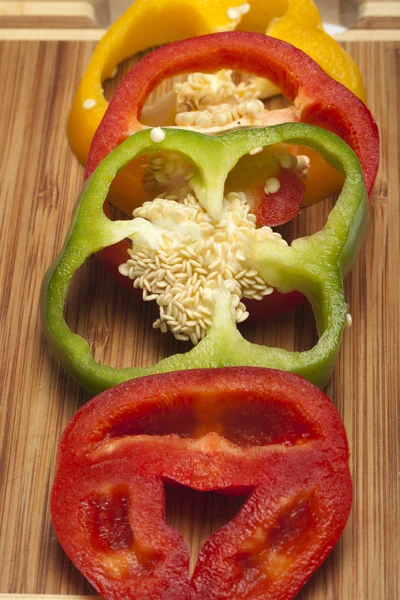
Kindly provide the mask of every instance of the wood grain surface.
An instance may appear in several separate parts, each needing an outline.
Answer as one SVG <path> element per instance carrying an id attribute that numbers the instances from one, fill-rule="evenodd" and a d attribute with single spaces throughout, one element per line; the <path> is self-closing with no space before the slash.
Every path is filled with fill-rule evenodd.
<path id="1" fill-rule="evenodd" d="M 73 95 L 94 46 L 93 42 L 61 41 L 4 41 L 0 43 L 0 70 L 3 84 L 0 136 L 1 201 L 2 217 L 0 224 L 1 325 L 0 504 L 0 598 L 40 598 L 33 594 L 48 594 L 51 599 L 65 595 L 74 600 L 95 593 L 59 548 L 50 520 L 48 500 L 56 464 L 57 446 L 63 428 L 89 395 L 67 376 L 51 356 L 41 332 L 39 316 L 39 290 L 45 270 L 61 248 L 84 172 L 71 152 L 65 134 L 66 119 Z M 302 600 L 399 600 L 399 546 L 399 487 L 398 418 L 400 390 L 400 302 L 398 294 L 400 221 L 399 198 L 399 90 L 400 42 L 347 42 L 345 46 L 359 64 L 365 80 L 370 106 L 380 126 L 382 141 L 381 166 L 370 211 L 371 220 L 367 243 L 345 285 L 354 325 L 346 330 L 337 367 L 327 391 L 344 419 L 351 450 L 351 468 L 354 484 L 354 503 L 350 519 L 341 540 L 329 558 L 297 597 Z M 96 359 L 116 366 L 147 365 L 173 352 L 184 351 L 185 345 L 150 328 L 153 307 L 139 302 L 108 279 L 94 258 L 74 278 L 67 308 L 68 324 L 92 343 Z M 201 542 L 238 512 L 243 499 L 179 490 L 167 490 L 167 517 L 190 544 L 193 565 Z M 250 340 L 295 350 L 311 346 L 316 339 L 311 311 L 305 306 L 294 313 L 268 323 L 242 328 Z M 328 202 L 307 210 L 293 227 L 292 233 L 310 232 L 321 226 L 330 207 Z"/>

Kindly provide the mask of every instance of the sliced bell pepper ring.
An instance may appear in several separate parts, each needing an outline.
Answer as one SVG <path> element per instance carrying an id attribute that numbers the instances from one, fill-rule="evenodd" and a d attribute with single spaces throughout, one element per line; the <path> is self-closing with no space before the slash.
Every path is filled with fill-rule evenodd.
<path id="1" fill-rule="evenodd" d="M 242 32 L 225 32 L 188 39 L 159 48 L 139 61 L 124 78 L 112 100 L 93 138 L 86 168 L 86 177 L 90 174 L 103 158 L 129 135 L 146 127 L 139 120 L 143 106 L 152 91 L 164 80 L 173 76 L 196 71 L 209 72 L 227 68 L 264 77 L 277 85 L 293 105 L 285 109 L 264 112 L 257 116 L 258 125 L 268 125 L 283 122 L 305 122 L 325 128 L 339 135 L 357 154 L 363 170 L 367 191 L 371 193 L 379 162 L 379 136 L 376 124 L 368 108 L 350 91 L 327 75 L 314 61 L 301 51 L 287 43 L 264 35 Z M 149 198 L 142 185 L 142 163 L 135 161 L 130 167 L 119 174 L 114 183 L 111 201 L 129 215 L 133 208 Z M 306 198 L 321 199 L 339 188 L 337 172 L 312 153 L 311 169 L 307 177 L 305 193 Z M 254 119 L 250 116 L 245 116 L 222 127 L 203 128 L 194 126 L 187 128 L 208 133 L 213 133 L 253 125 Z M 332 173 L 335 180 L 332 187 Z"/>
<path id="2" fill-rule="evenodd" d="M 347 521 L 352 501 L 352 487 L 348 464 L 349 456 L 346 434 L 338 412 L 325 394 L 298 376 L 268 369 L 252 368 L 223 368 L 156 375 L 127 382 L 105 392 L 88 403 L 72 418 L 61 439 L 56 477 L 51 496 L 51 513 L 57 537 L 69 557 L 105 600 L 130 599 L 222 600 L 229 598 L 275 600 L 291 600 L 335 546 Z M 250 495 L 236 517 L 210 537 L 201 548 L 193 576 L 189 579 L 189 550 L 182 536 L 166 523 L 164 483 L 172 483 L 198 490 Z"/>
<path id="3" fill-rule="evenodd" d="M 299 47 L 317 61 L 329 75 L 347 87 L 364 101 L 365 97 L 361 76 L 353 60 L 323 29 L 317 8 L 311 0 L 294 0 L 267 2 L 260 0 L 252 0 L 244 5 L 241 0 L 158 0 L 152 3 L 145 0 L 135 0 L 128 10 L 110 27 L 97 46 L 81 81 L 72 106 L 68 123 L 68 137 L 74 152 L 81 162 L 86 163 L 92 138 L 105 113 L 107 106 L 102 87 L 103 81 L 112 76 L 118 64 L 138 52 L 184 38 L 222 31 L 228 31 L 240 26 L 249 31 L 265 32 L 268 25 L 267 33 L 290 42 Z M 246 14 L 236 8 L 244 6 L 250 6 L 250 11 Z"/>
<path id="4" fill-rule="evenodd" d="M 267 366 L 297 373 L 322 387 L 327 383 L 333 369 L 347 314 L 341 275 L 349 269 L 363 240 L 368 216 L 368 204 L 360 165 L 355 154 L 341 139 L 327 131 L 302 124 L 284 124 L 273 127 L 241 130 L 218 136 L 206 136 L 195 132 L 172 129 L 161 130 L 165 140 L 153 143 L 149 129 L 130 137 L 105 158 L 86 183 L 63 249 L 46 274 L 42 288 L 41 309 L 44 331 L 61 362 L 88 389 L 97 392 L 129 379 L 149 374 L 184 369 L 242 365 L 247 366 Z M 117 369 L 101 365 L 94 360 L 88 343 L 69 329 L 64 319 L 64 306 L 70 281 L 73 275 L 88 257 L 138 231 L 138 220 L 109 221 L 102 209 L 111 183 L 117 172 L 136 157 L 158 148 L 162 151 L 182 153 L 193 165 L 195 173 L 191 180 L 192 189 L 207 213 L 217 218 L 221 216 L 226 178 L 239 159 L 255 147 L 272 145 L 280 142 L 307 145 L 318 151 L 346 176 L 343 189 L 322 230 L 308 237 L 295 240 L 290 246 L 280 246 L 274 240 L 253 241 L 246 250 L 247 264 L 258 271 L 269 285 L 284 293 L 296 290 L 307 296 L 313 306 L 320 338 L 315 347 L 303 352 L 293 352 L 252 344 L 244 340 L 235 326 L 230 293 L 223 285 L 216 297 L 211 326 L 206 337 L 190 352 L 169 357 L 150 367 Z"/>
<path id="5" fill-rule="evenodd" d="M 295 102 L 293 108 L 277 111 L 279 119 L 310 122 L 335 132 L 343 138 L 358 154 L 363 170 L 368 193 L 371 193 L 379 162 L 379 136 L 375 122 L 367 107 L 345 88 L 330 78 L 306 55 L 287 44 L 266 36 L 234 32 L 190 39 L 161 48 L 141 60 L 129 73 L 116 93 L 94 138 L 85 175 L 90 174 L 102 158 L 130 133 L 144 127 L 139 121 L 140 111 L 151 91 L 166 77 L 193 70 L 207 70 L 227 67 L 264 75 L 283 87 L 282 92 Z M 326 168 L 335 174 L 337 184 L 342 183 L 342 177 L 315 152 L 309 148 L 301 147 L 299 152 L 311 155 L 311 164 L 305 187 L 301 179 L 276 165 L 276 149 L 257 156 L 246 156 L 231 173 L 226 188 L 245 192 L 258 208 L 256 212 L 260 224 L 278 225 L 293 217 L 306 197 L 306 204 L 315 193 L 317 199 L 333 189 L 320 189 L 319 184 L 332 186 Z M 142 163 L 136 161 L 119 174 L 113 182 L 118 197 L 112 195 L 111 200 L 127 213 L 132 209 L 132 205 L 150 199 L 143 191 L 141 183 Z M 118 256 L 127 251 L 127 243 L 121 242 L 121 249 L 106 249 L 99 257 L 117 280 Z M 279 192 L 268 197 L 263 193 L 264 183 L 271 175 L 279 178 L 281 185 Z M 263 299 L 263 319 L 276 315 L 277 299 L 272 295 Z M 302 297 L 297 294 L 279 303 L 279 315 L 302 302 Z M 287 186 L 282 185 L 291 176 Z M 240 126 L 246 123 L 240 118 Z"/>

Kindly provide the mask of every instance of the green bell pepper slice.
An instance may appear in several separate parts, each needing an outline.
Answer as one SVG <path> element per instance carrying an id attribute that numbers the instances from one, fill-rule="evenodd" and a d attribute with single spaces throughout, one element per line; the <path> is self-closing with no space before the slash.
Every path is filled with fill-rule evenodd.
<path id="1" fill-rule="evenodd" d="M 126 140 L 106 157 L 88 180 L 81 194 L 63 249 L 45 275 L 41 293 L 41 314 L 44 331 L 60 362 L 86 388 L 96 393 L 127 380 L 151 374 L 179 370 L 228 366 L 262 366 L 288 371 L 301 375 L 319 387 L 326 386 L 333 370 L 347 315 L 342 278 L 349 269 L 362 243 L 367 226 L 368 202 L 361 167 L 355 154 L 340 138 L 326 130 L 303 124 L 291 123 L 264 128 L 240 130 L 217 136 L 209 136 L 186 130 L 164 129 L 164 141 L 152 142 L 150 130 L 140 131 Z M 256 147 L 264 147 L 281 142 L 312 147 L 345 176 L 343 189 L 322 230 L 312 235 L 294 240 L 290 246 L 281 246 L 268 241 L 252 241 L 247 253 L 249 266 L 257 269 L 269 284 L 284 293 L 297 290 L 304 294 L 312 304 L 319 336 L 317 344 L 308 351 L 294 352 L 252 344 L 242 337 L 233 319 L 229 292 L 221 291 L 215 307 L 212 325 L 206 337 L 189 352 L 168 357 L 153 366 L 118 369 L 96 363 L 87 341 L 70 330 L 64 318 L 64 307 L 71 277 L 89 256 L 133 234 L 133 221 L 110 221 L 104 213 L 103 207 L 110 185 L 117 173 L 136 157 L 157 149 L 181 153 L 192 163 L 195 171 L 191 186 L 199 201 L 213 218 L 218 218 L 221 213 L 226 178 L 240 158 Z"/>

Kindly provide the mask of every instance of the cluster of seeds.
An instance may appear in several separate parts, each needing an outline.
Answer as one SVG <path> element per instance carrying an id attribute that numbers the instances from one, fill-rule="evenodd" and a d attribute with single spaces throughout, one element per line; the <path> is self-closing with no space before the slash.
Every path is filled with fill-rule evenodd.
<path id="1" fill-rule="evenodd" d="M 173 194 L 157 198 L 134 211 L 134 217 L 143 220 L 148 228 L 153 228 L 152 239 L 147 243 L 134 243 L 128 261 L 119 267 L 120 273 L 132 279 L 134 287 L 143 289 L 143 299 L 147 301 L 155 300 L 159 306 L 160 316 L 152 326 L 164 332 L 171 331 L 178 340 L 190 340 L 196 345 L 206 334 L 211 324 L 218 290 L 228 290 L 232 295 L 232 304 L 236 323 L 243 322 L 249 315 L 241 301 L 242 297 L 260 300 L 273 291 L 256 270 L 248 268 L 246 256 L 246 244 L 253 239 L 260 240 L 270 239 L 279 244 L 287 245 L 281 236 L 268 227 L 256 228 L 256 218 L 251 212 L 244 193 L 230 193 L 224 200 L 222 218 L 217 221 L 208 215 L 194 196 L 186 191 L 183 198 Z"/>
<path id="2" fill-rule="evenodd" d="M 310 158 L 306 155 L 283 154 L 278 157 L 278 161 L 283 168 L 289 169 L 301 176 L 303 179 L 307 176 L 310 165 Z M 270 177 L 265 181 L 264 191 L 267 195 L 277 193 L 281 187 L 281 183 L 277 177 Z M 249 153 L 252 154 L 258 153 L 258 147 Z"/>
<path id="3" fill-rule="evenodd" d="M 147 162 L 142 165 L 143 174 L 142 175 L 142 183 L 145 190 L 149 192 L 154 192 L 159 185 L 167 186 L 173 180 L 179 178 L 184 181 L 189 181 L 194 174 L 193 170 L 188 168 L 187 162 L 178 154 L 170 152 L 152 152 L 147 155 Z"/>
<path id="4" fill-rule="evenodd" d="M 223 127 L 237 121 L 242 118 L 246 118 L 246 126 L 262 126 L 261 116 L 265 109 L 264 105 L 260 99 L 261 92 L 254 78 L 235 84 L 232 70 L 222 70 L 214 74 L 195 73 L 188 76 L 187 81 L 174 84 L 174 90 L 177 96 L 177 114 L 175 119 L 176 125 L 191 127 L 195 126 L 204 129 L 215 127 Z"/>
<path id="5" fill-rule="evenodd" d="M 177 98 L 177 112 L 194 111 L 206 108 L 213 105 L 215 106 L 224 103 L 231 105 L 236 105 L 256 99 L 260 96 L 260 93 L 252 81 L 242 82 L 235 84 L 233 80 L 233 71 L 224 69 L 214 74 L 193 73 L 188 75 L 187 80 L 181 83 L 175 83 L 173 88 Z"/>
<path id="6" fill-rule="evenodd" d="M 250 124 L 256 126 L 262 125 L 262 121 L 258 118 L 264 110 L 264 105 L 259 99 L 253 99 L 234 105 L 224 103 L 217 105 L 209 105 L 203 110 L 181 112 L 176 115 L 175 121 L 178 126 L 195 126 L 203 128 L 218 127 L 222 127 L 238 120 L 242 117 L 249 117 L 251 120 Z"/>
<path id="7" fill-rule="evenodd" d="M 165 184 L 170 180 L 177 167 L 177 157 L 170 154 L 166 156 L 156 152 L 152 152 L 147 155 L 147 163 L 142 165 L 143 173 L 142 179 L 144 188 L 148 191 L 152 191 L 157 184 Z"/>
<path id="8" fill-rule="evenodd" d="M 278 160 L 283 168 L 294 170 L 293 171 L 303 177 L 307 176 L 310 166 L 310 158 L 306 155 L 297 155 L 289 153 L 290 154 L 281 154 Z"/>

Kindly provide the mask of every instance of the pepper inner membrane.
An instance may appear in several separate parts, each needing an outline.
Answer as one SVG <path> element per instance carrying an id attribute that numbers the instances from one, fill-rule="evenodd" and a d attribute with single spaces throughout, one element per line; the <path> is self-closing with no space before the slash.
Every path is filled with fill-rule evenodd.
<path id="1" fill-rule="evenodd" d="M 93 491 L 90 495 L 80 501 L 81 522 L 85 530 L 86 538 L 91 548 L 100 559 L 102 566 L 107 572 L 107 576 L 111 579 L 118 579 L 124 573 L 130 570 L 139 568 L 151 572 L 164 557 L 158 548 L 153 548 L 151 544 L 145 547 L 135 537 L 129 519 L 129 514 L 131 499 L 128 487 L 121 485 L 105 485 L 102 490 Z"/>
<path id="2" fill-rule="evenodd" d="M 251 530 L 249 536 L 241 544 L 239 550 L 234 557 L 237 568 L 242 571 L 242 577 L 254 583 L 266 576 L 273 578 L 284 577 L 285 573 L 291 569 L 304 548 L 311 544 L 320 515 L 320 509 L 317 496 L 314 489 L 304 489 L 288 498 L 282 498 L 279 503 L 279 510 L 275 512 L 271 521 L 259 523 L 256 528 Z"/>
<path id="3" fill-rule="evenodd" d="M 282 444 L 288 447 L 306 443 L 318 437 L 317 427 L 298 411 L 273 397 L 268 402 L 254 394 L 237 390 L 226 393 L 215 392 L 211 395 L 203 392 L 168 395 L 168 399 L 152 403 L 150 415 L 148 406 L 144 403 L 142 411 L 140 407 L 127 407 L 123 412 L 110 415 L 105 426 L 101 426 L 96 433 L 95 439 L 100 440 L 128 436 L 160 436 L 177 435 L 182 438 L 199 439 L 213 432 L 242 448 L 275 444 Z"/>
<path id="4" fill-rule="evenodd" d="M 125 551 L 133 551 L 133 535 L 128 518 L 129 496 L 128 490 L 122 486 L 115 486 L 107 489 L 107 491 L 94 493 L 81 503 L 82 518 L 86 525 L 90 541 L 91 546 L 99 552 L 106 553 L 110 551 L 116 552 Z"/>

